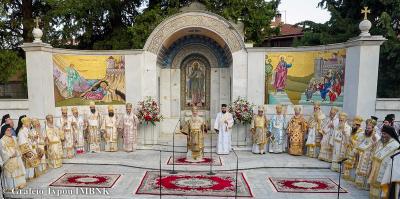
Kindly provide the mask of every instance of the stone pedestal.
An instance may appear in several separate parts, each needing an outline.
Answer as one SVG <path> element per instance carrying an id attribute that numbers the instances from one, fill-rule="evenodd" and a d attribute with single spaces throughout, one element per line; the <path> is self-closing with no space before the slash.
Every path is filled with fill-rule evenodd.
<path id="1" fill-rule="evenodd" d="M 232 147 L 245 147 L 250 146 L 251 141 L 250 126 L 248 125 L 239 124 L 235 124 L 233 127 L 232 132 Z"/>
<path id="2" fill-rule="evenodd" d="M 159 127 L 156 123 L 156 125 L 154 125 L 150 123 L 146 124 L 145 123 L 140 125 L 138 137 L 138 144 L 141 145 L 153 145 L 158 144 L 159 136 Z"/>

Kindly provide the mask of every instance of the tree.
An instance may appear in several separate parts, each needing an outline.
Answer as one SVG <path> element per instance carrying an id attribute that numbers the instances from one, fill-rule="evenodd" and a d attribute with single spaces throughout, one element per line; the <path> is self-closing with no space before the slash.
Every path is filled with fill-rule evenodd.
<path id="1" fill-rule="evenodd" d="M 400 78 L 396 75 L 400 74 L 400 42 L 398 37 L 400 34 L 400 0 L 381 1 L 371 0 L 322 0 L 317 6 L 330 10 L 331 16 L 330 20 L 324 24 L 320 24 L 307 21 L 297 24 L 303 26 L 305 32 L 304 37 L 296 42 L 295 45 L 321 45 L 333 43 L 344 42 L 351 38 L 359 35 L 358 25 L 362 19 L 360 11 L 365 5 L 372 9 L 368 18 L 372 23 L 371 34 L 382 35 L 389 39 L 382 45 L 380 55 L 380 61 L 378 77 L 378 89 L 377 96 L 386 98 L 393 97 L 400 97 Z"/>
<path id="2" fill-rule="evenodd" d="M 205 4 L 208 10 L 224 17 L 229 20 L 236 22 L 240 21 L 244 24 L 245 34 L 245 40 L 255 42 L 256 45 L 261 44 L 268 34 L 269 35 L 276 33 L 279 29 L 270 27 L 271 21 L 276 14 L 278 5 L 281 0 L 274 0 L 270 1 L 258 0 L 202 0 L 200 2 Z M 167 17 L 179 12 L 179 8 L 187 5 L 193 1 L 183 0 L 150 0 L 147 8 L 143 12 L 143 13 L 136 18 L 134 23 L 130 30 L 132 37 L 133 48 L 142 48 L 147 38 L 158 24 Z"/>
<path id="3" fill-rule="evenodd" d="M 25 67 L 25 60 L 18 55 L 19 54 L 14 51 L 10 50 L 0 50 L 0 71 L 2 71 L 0 74 L 0 83 L 4 85 L 8 82 L 9 78 L 15 75 L 18 71 L 22 71 Z M 2 90 L 5 91 L 5 89 Z"/>
<path id="4" fill-rule="evenodd" d="M 280 2 L 280 0 L 270 0 L 272 1 L 258 0 L 205 0 L 204 2 L 210 11 L 218 14 L 222 16 L 227 19 L 235 21 L 235 22 L 239 21 L 243 22 L 244 26 L 245 38 L 247 41 L 251 41 L 255 43 L 255 45 L 260 45 L 264 41 L 266 37 L 272 34 L 277 34 L 279 30 L 278 28 L 271 28 L 270 23 L 277 13 L 277 9 Z"/>

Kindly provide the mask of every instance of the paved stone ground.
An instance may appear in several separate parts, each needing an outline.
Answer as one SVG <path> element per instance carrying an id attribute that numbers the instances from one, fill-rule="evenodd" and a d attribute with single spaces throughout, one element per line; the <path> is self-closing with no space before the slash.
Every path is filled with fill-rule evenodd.
<path id="1" fill-rule="evenodd" d="M 41 198 L 62 199 L 66 198 L 70 199 L 81 198 L 101 199 L 110 198 L 122 199 L 135 198 L 160 198 L 159 196 L 143 195 L 134 195 L 139 185 L 142 178 L 147 170 L 159 168 L 159 152 L 148 150 L 141 150 L 134 153 L 124 153 L 126 152 L 86 154 L 71 160 L 66 160 L 62 168 L 50 170 L 48 173 L 30 182 L 27 188 L 23 190 L 26 194 L 15 195 L 7 194 L 8 197 L 17 198 Z M 328 177 L 338 183 L 338 174 L 329 170 L 329 164 L 317 160 L 304 157 L 296 157 L 285 154 L 276 154 L 256 155 L 246 151 L 238 151 L 239 161 L 239 168 L 245 175 L 255 198 L 276 199 L 290 199 L 288 198 L 302 199 L 337 198 L 337 194 L 299 193 L 277 193 L 268 180 L 268 177 Z M 58 188 L 51 187 L 51 192 L 49 193 L 49 184 L 56 180 L 63 174 L 68 172 L 107 173 L 114 173 L 123 175 L 111 189 L 107 189 L 109 195 L 100 194 L 92 195 L 88 195 L 76 194 L 75 188 Z M 368 198 L 368 192 L 359 190 L 353 185 L 342 180 L 342 187 L 349 192 L 341 194 L 340 198 L 347 199 L 359 199 Z M 220 167 L 213 167 L 217 170 L 230 170 L 236 168 L 236 157 L 232 154 L 222 157 L 224 166 Z M 176 166 L 177 170 L 199 170 L 208 171 L 208 166 L 194 166 L 190 167 L 180 166 Z M 167 170 L 172 169 L 166 163 L 171 154 L 170 152 L 164 152 L 162 156 L 162 169 Z M 198 199 L 206 197 L 192 197 L 162 196 L 162 198 L 194 198 Z M 29 188 L 34 191 L 37 190 L 42 190 L 44 195 L 29 193 Z M 57 195 L 57 191 L 64 192 L 64 194 Z M 74 191 L 73 195 L 66 194 Z"/>

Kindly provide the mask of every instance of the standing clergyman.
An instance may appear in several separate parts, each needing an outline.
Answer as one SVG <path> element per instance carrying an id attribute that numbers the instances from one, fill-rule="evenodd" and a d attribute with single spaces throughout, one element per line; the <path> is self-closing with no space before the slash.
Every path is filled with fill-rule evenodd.
<path id="1" fill-rule="evenodd" d="M 62 115 L 58 122 L 58 125 L 57 125 L 60 130 L 63 131 L 64 139 L 63 141 L 62 139 L 63 145 L 63 157 L 66 158 L 71 159 L 74 155 L 74 138 L 72 128 L 72 121 L 70 117 L 68 117 L 67 109 L 66 107 L 62 107 L 61 109 Z"/>
<path id="2" fill-rule="evenodd" d="M 95 104 L 94 102 L 90 102 L 90 113 L 87 119 L 87 121 L 88 125 L 87 125 L 89 136 L 89 151 L 93 153 L 98 152 L 100 152 L 100 125 L 101 119 L 100 115 L 96 109 Z"/>
<path id="3" fill-rule="evenodd" d="M 123 147 L 124 151 L 129 152 L 135 151 L 136 149 L 137 131 L 137 127 L 139 123 L 139 121 L 137 117 L 132 111 L 132 104 L 127 102 L 126 107 L 126 112 L 121 120 L 120 129 L 123 129 Z"/>
<path id="4" fill-rule="evenodd" d="M 82 116 L 79 116 L 79 113 L 77 107 L 73 107 L 72 110 L 72 115 L 73 113 L 72 120 L 72 126 L 75 143 L 76 154 L 81 154 L 85 152 L 85 142 L 84 129 L 86 128 L 85 125 L 86 125 Z"/>
<path id="5" fill-rule="evenodd" d="M 233 117 L 231 113 L 227 112 L 227 106 L 226 104 L 222 104 L 220 113 L 218 113 L 214 124 L 214 130 L 219 134 L 218 137 L 217 150 L 217 154 L 229 154 L 229 153 L 231 149 L 231 133 L 234 122 Z"/>
<path id="6" fill-rule="evenodd" d="M 206 131 L 206 125 L 204 119 L 198 115 L 197 107 L 193 106 L 192 109 L 192 117 L 187 121 L 185 123 L 182 130 L 180 131 L 184 134 L 187 135 L 187 145 L 188 149 L 187 160 L 192 161 L 202 161 L 203 159 L 204 147 L 204 135 Z"/>
<path id="7" fill-rule="evenodd" d="M 105 151 L 109 152 L 113 152 L 118 151 L 118 147 L 117 142 L 118 139 L 117 122 L 118 121 L 116 116 L 114 113 L 114 109 L 112 105 L 109 105 L 108 108 L 108 116 L 105 116 L 103 121 L 101 130 L 104 132 L 105 146 Z"/>
<path id="8" fill-rule="evenodd" d="M 254 153 L 265 154 L 266 148 L 266 144 L 268 139 L 267 136 L 267 131 L 268 121 L 264 114 L 264 108 L 262 105 L 258 107 L 258 114 L 253 117 L 251 124 L 251 130 L 253 137 L 253 143 L 252 152 Z"/>
<path id="9" fill-rule="evenodd" d="M 285 151 L 285 147 L 286 141 L 285 142 L 286 137 L 286 133 L 287 123 L 286 113 L 283 112 L 283 108 L 282 105 L 278 104 L 275 108 L 276 108 L 276 114 L 272 116 L 269 126 L 269 131 L 271 132 L 272 136 L 269 147 L 269 152 L 272 153 L 281 153 Z"/>

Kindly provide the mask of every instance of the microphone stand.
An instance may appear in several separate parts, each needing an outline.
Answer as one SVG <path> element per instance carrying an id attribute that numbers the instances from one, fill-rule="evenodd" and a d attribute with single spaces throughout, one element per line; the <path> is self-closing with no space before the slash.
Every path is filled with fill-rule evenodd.
<path id="1" fill-rule="evenodd" d="M 180 119 L 179 119 L 174 129 L 173 134 L 173 147 L 172 162 L 173 160 L 172 164 L 173 168 L 172 171 L 168 172 L 171 174 L 176 174 L 179 172 L 175 171 L 175 149 L 174 151 L 175 147 L 175 132 L 177 127 L 180 122 Z"/>
<path id="2" fill-rule="evenodd" d="M 210 165 L 210 171 L 206 174 L 209 175 L 215 175 L 215 174 L 212 170 L 213 158 L 212 143 L 212 134 L 213 134 L 211 130 L 210 133 L 210 160 L 211 158 Z"/>
<path id="3" fill-rule="evenodd" d="M 340 197 L 341 180 L 342 166 L 343 162 L 347 160 L 349 158 L 345 158 L 338 162 L 339 164 L 339 180 L 338 185 L 337 198 L 339 199 Z"/>
<path id="4" fill-rule="evenodd" d="M 3 177 L 4 179 L 3 172 L 3 166 L 1 166 L 0 169 L 0 180 L 1 194 L 1 195 L 3 199 L 7 198 L 5 196 L 5 191 L 3 185 Z"/>
<path id="5" fill-rule="evenodd" d="M 161 160 L 162 152 L 160 148 L 159 161 L 159 187 L 160 185 L 159 190 L 159 195 L 161 199 L 162 197 L 162 180 L 161 182 L 162 178 L 161 165 L 162 167 Z"/>
<path id="6" fill-rule="evenodd" d="M 392 185 L 392 175 L 394 160 L 395 157 L 400 154 L 400 151 L 394 154 L 395 155 L 390 156 L 391 160 L 391 164 L 390 177 L 389 187 L 393 186 Z M 389 199 L 392 192 L 393 193 L 394 193 L 396 192 L 392 190 L 393 188 L 395 189 L 395 187 L 392 188 L 391 187 L 389 191 L 388 195 L 389 193 Z"/>
<path id="7" fill-rule="evenodd" d="M 235 181 L 235 198 L 239 197 L 238 196 L 238 167 L 239 161 L 238 156 L 235 150 L 232 148 L 232 150 L 234 153 L 236 157 L 236 172 L 235 176 L 236 174 Z"/>
<path id="8" fill-rule="evenodd" d="M 239 130 L 240 129 L 236 128 L 237 134 L 236 132 L 237 136 L 236 134 L 237 138 L 236 137 L 237 140 L 237 148 L 239 148 Z"/>

